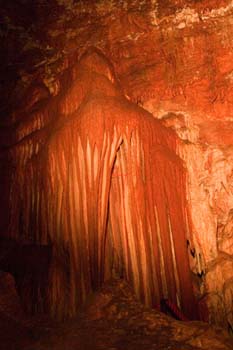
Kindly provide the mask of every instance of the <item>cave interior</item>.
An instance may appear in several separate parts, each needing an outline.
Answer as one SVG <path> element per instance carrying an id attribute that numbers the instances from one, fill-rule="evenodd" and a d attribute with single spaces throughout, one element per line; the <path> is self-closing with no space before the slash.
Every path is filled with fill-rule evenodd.
<path id="1" fill-rule="evenodd" d="M 18 342 L 15 349 L 28 349 L 44 339 L 54 339 L 55 345 L 44 345 L 43 349 L 63 349 L 65 344 L 59 337 L 58 328 L 84 316 L 91 322 L 106 318 L 111 323 L 118 322 L 130 322 L 130 304 L 138 310 L 138 322 L 149 309 L 154 320 L 148 327 L 161 329 L 183 327 L 184 338 L 171 338 L 169 343 L 181 341 L 192 349 L 208 349 L 206 340 L 199 341 L 204 328 L 205 338 L 213 337 L 212 349 L 219 349 L 217 342 L 222 343 L 222 349 L 232 349 L 233 317 L 233 94 L 233 2 L 228 0 L 107 1 L 37 0 L 33 2 L 20 0 L 4 5 L 0 11 L 3 19 L 0 34 L 2 41 L 0 94 L 2 99 L 0 129 L 0 194 L 2 201 L 0 220 L 0 322 L 3 330 L 0 334 L 4 350 L 16 337 Z M 156 339 L 143 332 L 146 350 L 152 338 L 156 349 L 168 349 L 157 333 Z M 97 339 L 87 345 L 82 342 L 83 349 L 100 349 Z M 120 344 L 111 347 L 106 339 L 102 341 L 106 349 L 123 349 Z M 127 335 L 126 349 L 131 349 L 131 337 Z M 44 334 L 48 322 L 52 330 L 50 334 Z M 217 338 L 218 331 L 213 327 L 220 327 L 222 338 Z"/>

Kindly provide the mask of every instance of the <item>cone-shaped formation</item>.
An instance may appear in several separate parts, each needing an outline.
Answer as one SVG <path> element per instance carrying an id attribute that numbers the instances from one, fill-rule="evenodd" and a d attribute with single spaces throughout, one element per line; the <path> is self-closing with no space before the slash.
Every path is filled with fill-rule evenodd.
<path id="1" fill-rule="evenodd" d="M 48 291 L 48 299 L 51 313 L 58 317 L 74 316 L 89 292 L 99 287 L 103 281 L 117 274 L 126 278 L 132 285 L 137 296 L 148 305 L 158 305 L 161 298 L 169 298 L 173 303 L 178 303 L 184 313 L 190 318 L 195 317 L 195 305 L 186 250 L 185 189 L 184 169 L 180 160 L 176 155 L 176 136 L 171 130 L 167 129 L 141 108 L 125 99 L 121 92 L 108 62 L 98 51 L 92 50 L 84 55 L 78 64 L 68 72 L 58 96 L 39 106 L 30 119 L 25 130 L 19 129 L 24 138 L 18 137 L 18 142 L 11 150 L 12 161 L 16 169 L 11 188 L 11 221 L 10 230 L 18 240 L 22 235 L 40 243 L 52 242 L 53 254 Z"/>

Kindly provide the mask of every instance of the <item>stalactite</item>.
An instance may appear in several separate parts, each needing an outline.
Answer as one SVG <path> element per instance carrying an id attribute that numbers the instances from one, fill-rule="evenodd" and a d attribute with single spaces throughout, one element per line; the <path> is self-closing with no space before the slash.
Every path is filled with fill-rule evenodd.
<path id="1" fill-rule="evenodd" d="M 121 93 L 106 59 L 100 52 L 93 50 L 83 56 L 73 70 L 74 80 L 48 104 L 52 116 L 57 111 L 57 125 L 53 119 L 54 126 L 45 128 L 39 150 L 35 151 L 34 136 L 23 146 L 15 146 L 11 154 L 17 165 L 16 173 L 13 177 L 11 195 L 11 229 L 17 239 L 23 233 L 31 237 L 34 241 L 52 244 L 53 251 L 48 290 L 48 300 L 51 314 L 61 318 L 75 315 L 88 294 L 100 286 L 104 280 L 116 274 L 123 275 L 132 285 L 137 296 L 148 305 L 158 305 L 161 298 L 168 298 L 175 304 L 179 298 L 181 308 L 190 318 L 195 317 L 195 305 L 189 271 L 186 247 L 185 194 L 184 170 L 180 159 L 175 155 L 176 147 L 176 138 L 174 133 L 163 126 L 148 113 L 126 99 Z M 29 130 L 34 131 L 34 122 Z M 43 127 L 37 121 L 36 126 Z"/>

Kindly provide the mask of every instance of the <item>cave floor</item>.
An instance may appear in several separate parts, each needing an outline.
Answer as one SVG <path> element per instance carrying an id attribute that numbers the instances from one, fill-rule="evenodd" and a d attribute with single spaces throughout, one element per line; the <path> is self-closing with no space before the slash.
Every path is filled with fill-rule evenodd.
<path id="1" fill-rule="evenodd" d="M 85 306 L 81 311 L 79 317 L 65 322 L 57 322 L 50 320 L 44 316 L 28 319 L 16 314 L 16 309 L 14 314 L 4 311 L 0 303 L 0 349 L 5 350 L 81 350 L 122 350 L 153 349 L 190 350 L 199 349 L 228 350 L 233 349 L 233 342 L 224 330 L 211 327 L 207 324 L 200 322 L 185 322 L 177 321 L 166 315 L 156 310 L 148 309 L 136 300 L 126 283 L 122 281 L 113 281 L 104 286 L 96 293 L 90 296 Z"/>

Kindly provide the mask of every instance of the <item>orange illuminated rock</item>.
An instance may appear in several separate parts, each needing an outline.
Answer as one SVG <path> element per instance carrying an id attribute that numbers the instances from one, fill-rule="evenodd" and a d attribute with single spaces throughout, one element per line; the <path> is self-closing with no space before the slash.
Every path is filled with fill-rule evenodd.
<path id="1" fill-rule="evenodd" d="M 164 297 L 179 305 L 188 317 L 195 318 L 197 314 L 191 280 L 186 243 L 186 232 L 189 224 L 186 219 L 185 174 L 181 159 L 176 154 L 177 138 L 174 132 L 166 128 L 146 111 L 125 99 L 117 84 L 111 67 L 106 58 L 97 50 L 89 50 L 71 70 L 72 81 L 53 100 L 37 112 L 43 118 L 44 113 L 51 115 L 51 106 L 57 105 L 57 116 L 51 127 L 41 128 L 39 132 L 45 135 L 40 149 L 36 152 L 33 148 L 35 143 L 34 132 L 28 135 L 24 148 L 17 144 L 17 165 L 11 191 L 11 229 L 16 239 L 23 234 L 38 242 L 51 242 L 53 247 L 53 259 L 50 273 L 49 300 L 51 313 L 59 317 L 76 314 L 87 295 L 115 274 L 124 276 L 131 284 L 137 296 L 149 306 L 159 304 L 160 299 Z M 12 150 L 12 158 L 16 154 Z"/>
<path id="2" fill-rule="evenodd" d="M 0 157 L 4 166 L 0 167 L 1 195 L 4 199 L 5 206 L 0 224 L 4 232 L 9 215 L 8 204 L 10 194 L 14 213 L 25 199 L 25 192 L 32 203 L 27 202 L 27 210 L 37 203 L 31 193 L 50 186 L 46 183 L 52 174 L 44 165 L 37 175 L 46 173 L 34 188 L 35 169 L 46 162 L 41 157 L 54 157 L 54 163 L 67 170 L 55 153 L 55 147 L 59 150 L 68 148 L 71 143 L 71 137 L 78 127 L 77 116 L 89 106 L 94 94 L 99 108 L 100 98 L 107 110 L 109 105 L 106 99 L 116 99 L 121 108 L 117 113 L 117 127 L 128 119 L 122 110 L 122 103 L 126 111 L 129 106 L 123 96 L 148 111 L 165 126 L 173 130 L 177 135 L 176 141 L 180 139 L 177 152 L 184 162 L 187 173 L 187 196 L 191 226 L 186 235 L 190 237 L 190 264 L 193 274 L 196 293 L 204 311 L 208 303 L 211 312 L 209 320 L 233 329 L 233 314 L 230 300 L 231 290 L 231 276 L 225 273 L 225 265 L 219 262 L 222 252 L 226 253 L 231 267 L 232 253 L 233 163 L 232 131 L 233 109 L 233 53 L 232 0 L 203 0 L 199 1 L 185 0 L 127 1 L 95 2 L 87 0 L 84 7 L 82 2 L 74 2 L 64 0 L 42 6 L 40 2 L 26 5 L 29 13 L 34 12 L 40 14 L 30 30 L 29 20 L 19 4 L 4 5 L 8 10 L 1 9 L 6 16 L 2 16 L 9 35 L 2 43 L 2 51 L 7 53 L 6 70 L 2 65 L 0 95 L 6 104 L 15 106 L 15 100 L 21 100 L 7 121 L 7 128 L 1 130 L 0 143 L 4 150 Z M 118 189 L 127 190 L 126 184 L 135 181 L 135 165 L 129 165 L 128 155 L 123 161 L 128 164 L 123 169 L 121 153 L 127 146 L 122 142 L 111 175 L 109 213 L 113 212 L 113 224 L 119 222 L 119 230 L 124 231 L 124 223 L 113 211 L 119 212 L 123 204 L 121 197 L 117 197 Z M 89 46 L 98 47 L 113 65 L 98 63 L 101 74 L 96 74 L 96 66 L 84 61 L 76 63 Z M 91 127 L 97 140 L 103 132 L 103 124 L 99 131 L 94 126 L 93 117 L 84 122 L 85 128 Z M 26 183 L 21 197 L 15 194 L 23 185 L 27 160 L 27 176 L 32 182 L 34 191 Z M 10 191 L 8 185 L 16 169 L 19 185 Z M 178 163 L 163 150 L 159 157 L 170 159 L 179 168 Z M 215 276 L 220 288 L 206 280 L 206 276 Z M 39 226 L 27 222 L 24 234 Z M 80 136 L 80 142 L 85 156 L 87 142 Z M 37 201 L 46 207 L 48 193 Z M 66 139 L 63 145 L 55 141 L 60 135 Z M 21 224 L 20 218 L 11 229 L 16 231 Z M 127 202 L 135 200 L 130 189 Z M 20 79 L 12 81 L 14 69 Z M 214 274 L 216 264 L 220 266 L 218 275 Z M 158 152 L 152 156 L 152 146 L 148 157 L 158 157 Z M 106 266 L 105 275 L 111 275 L 110 268 Z M 106 247 L 112 247 L 112 241 L 106 240 Z M 141 117 L 138 122 L 147 115 L 140 109 Z M 123 266 L 121 257 L 118 264 L 118 270 Z M 126 131 L 121 129 L 116 131 L 116 136 Z M 121 240 L 115 242 L 120 252 Z M 43 222 L 47 222 L 47 214 L 43 214 Z M 21 93 L 24 87 L 28 89 L 26 94 Z M 164 138 L 173 133 L 167 130 Z M 169 142 L 171 152 L 176 149 Z M 94 152 L 91 143 L 88 152 Z M 65 259 L 71 259 L 65 250 Z M 128 260 L 123 262 L 128 266 L 132 263 Z M 55 252 L 58 261 L 61 253 Z M 142 137 L 143 148 L 147 144 Z M 101 156 L 95 151 L 95 159 Z M 4 165 L 12 162 L 9 169 Z M 143 299 L 145 293 L 139 288 Z M 98 146 L 102 147 L 102 138 Z M 58 192 L 56 196 L 64 197 Z M 140 110 L 134 107 L 135 113 Z M 137 199 L 142 195 L 137 193 Z M 108 230 L 113 230 L 109 224 Z"/>

